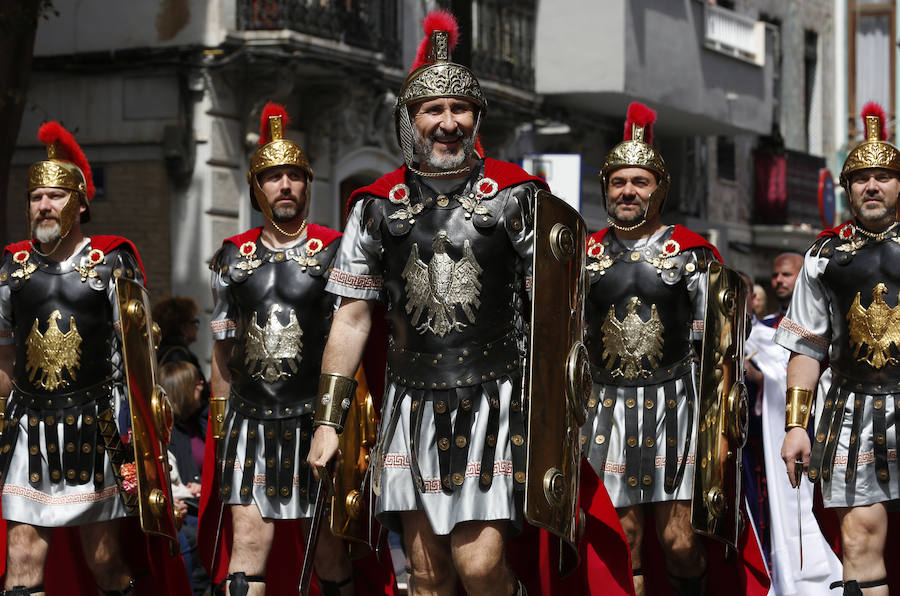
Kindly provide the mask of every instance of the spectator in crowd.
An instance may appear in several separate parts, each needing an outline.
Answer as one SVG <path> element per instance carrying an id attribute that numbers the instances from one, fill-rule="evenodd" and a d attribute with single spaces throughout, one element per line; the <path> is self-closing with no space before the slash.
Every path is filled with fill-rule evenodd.
<path id="1" fill-rule="evenodd" d="M 178 501 L 184 501 L 180 509 L 185 516 L 181 534 L 183 554 L 195 595 L 202 595 L 210 586 L 210 580 L 196 555 L 198 510 L 201 487 L 200 483 L 204 452 L 204 440 L 206 433 L 206 417 L 196 415 L 205 409 L 203 394 L 205 385 L 196 366 L 186 361 L 164 363 L 159 370 L 159 383 L 166 392 L 172 405 L 175 421 L 169 446 L 170 462 L 173 466 L 172 475 L 173 497 L 179 510 Z"/>

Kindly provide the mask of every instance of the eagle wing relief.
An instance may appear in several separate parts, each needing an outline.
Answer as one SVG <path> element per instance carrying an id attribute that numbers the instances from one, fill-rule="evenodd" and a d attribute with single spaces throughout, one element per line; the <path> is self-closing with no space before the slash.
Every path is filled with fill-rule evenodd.
<path id="1" fill-rule="evenodd" d="M 406 292 L 407 302 L 405 307 L 407 314 L 412 314 L 411 320 L 412 326 L 417 326 L 423 311 L 427 306 L 431 311 L 433 301 L 430 290 L 428 268 L 419 258 L 418 245 L 413 243 L 407 263 L 402 273 L 402 277 L 406 280 Z"/>
<path id="2" fill-rule="evenodd" d="M 855 358 L 860 362 L 865 362 L 878 370 L 887 364 L 895 364 L 899 361 L 892 353 L 891 346 L 900 347 L 900 294 L 898 294 L 898 306 L 890 307 L 885 302 L 883 296 L 888 291 L 884 283 L 878 283 L 872 291 L 872 301 L 867 309 L 861 306 L 860 293 L 857 293 L 846 317 L 848 321 L 849 341 Z M 859 354 L 865 350 L 864 355 Z"/>
<path id="3" fill-rule="evenodd" d="M 603 339 L 603 348 L 602 359 L 606 368 L 611 371 L 616 359 L 619 355 L 625 353 L 625 345 L 623 340 L 622 325 L 615 316 L 615 306 L 612 304 L 606 317 L 601 326 L 601 331 Z"/>
<path id="4" fill-rule="evenodd" d="M 461 306 L 470 323 L 475 323 L 475 314 L 472 310 L 478 308 L 481 303 L 479 298 L 482 285 L 480 277 L 483 270 L 476 260 L 468 239 L 464 242 L 463 256 L 454 267 L 449 291 L 449 295 Z"/>
<path id="5" fill-rule="evenodd" d="M 39 329 L 39 320 L 35 319 L 33 326 L 26 340 L 26 370 L 33 385 L 52 392 L 59 387 L 66 387 L 69 383 L 62 377 L 63 369 L 67 370 L 72 380 L 76 379 L 75 370 L 80 367 L 82 337 L 79 334 L 74 316 L 69 317 L 69 331 L 64 333 L 59 329 L 57 321 L 62 318 L 59 310 L 55 310 L 49 315 L 46 333 L 41 333 Z"/>
<path id="6" fill-rule="evenodd" d="M 654 304 L 651 309 L 651 317 L 645 324 L 641 326 L 641 338 L 640 343 L 647 346 L 647 351 L 646 356 L 654 368 L 659 367 L 659 360 L 662 356 L 663 348 L 663 326 L 658 314 L 657 306 Z"/>
<path id="7" fill-rule="evenodd" d="M 251 377 L 271 383 L 297 372 L 301 358 L 303 333 L 293 308 L 289 310 L 289 324 L 284 326 L 276 315 L 283 310 L 279 304 L 272 304 L 269 308 L 268 318 L 263 328 L 257 324 L 257 315 L 254 311 L 246 331 L 245 362 Z M 286 360 L 291 373 L 283 369 L 281 360 Z"/>
<path id="8" fill-rule="evenodd" d="M 652 370 L 657 367 L 662 356 L 664 327 L 659 317 L 656 305 L 651 305 L 651 312 L 647 321 L 642 320 L 637 310 L 642 304 L 638 297 L 631 297 L 626 307 L 626 315 L 621 321 L 617 319 L 614 304 L 610 309 L 601 327 L 604 345 L 603 358 L 605 367 L 615 376 L 621 376 L 629 380 L 651 376 Z M 644 369 L 643 358 L 649 362 L 651 370 Z M 618 358 L 618 367 L 613 368 Z"/>
<path id="9" fill-rule="evenodd" d="M 868 327 L 866 320 L 866 309 L 861 306 L 860 299 L 860 293 L 857 293 L 847 315 L 848 324 L 851 346 L 854 346 L 854 357 L 859 358 L 859 354 L 864 344 L 870 345 L 874 341 L 869 334 Z M 863 355 L 863 360 L 867 357 Z"/>
<path id="10" fill-rule="evenodd" d="M 479 278 L 483 270 L 477 261 L 468 239 L 463 244 L 463 256 L 456 262 L 446 253 L 446 245 L 453 243 L 444 229 L 435 234 L 433 242 L 434 253 L 429 263 L 425 264 L 419 257 L 418 244 L 413 244 L 402 275 L 406 282 L 406 313 L 412 315 L 410 321 L 421 335 L 429 331 L 441 337 L 452 331 L 460 330 L 467 325 L 457 320 L 456 307 L 460 306 L 470 322 L 475 323 L 475 312 L 480 306 L 480 293 L 482 284 Z M 426 320 L 420 322 L 423 312 Z"/>

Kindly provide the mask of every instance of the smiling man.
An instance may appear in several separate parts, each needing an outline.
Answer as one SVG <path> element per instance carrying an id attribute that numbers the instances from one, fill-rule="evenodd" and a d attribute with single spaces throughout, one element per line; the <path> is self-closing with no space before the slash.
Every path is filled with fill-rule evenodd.
<path id="1" fill-rule="evenodd" d="M 594 380 L 589 417 L 581 432 L 586 457 L 605 485 L 616 508 L 631 549 L 635 592 L 645 594 L 641 549 L 647 510 L 653 513 L 669 579 L 675 595 L 701 594 L 705 586 L 706 555 L 691 527 L 690 518 L 695 441 L 694 414 L 696 396 L 693 340 L 700 340 L 706 302 L 707 265 L 719 256 L 715 248 L 700 236 L 683 227 L 663 225 L 660 217 L 670 180 L 663 158 L 652 146 L 651 130 L 657 114 L 642 104 L 632 102 L 627 113 L 624 140 L 608 154 L 600 174 L 605 193 L 609 227 L 589 237 L 586 264 L 590 286 L 586 306 L 588 329 L 586 339 Z"/>
<path id="2" fill-rule="evenodd" d="M 306 528 L 314 510 L 316 484 L 305 462 L 312 431 L 312 414 L 315 389 L 335 299 L 324 290 L 340 234 L 327 228 L 307 223 L 306 217 L 313 172 L 302 148 L 283 136 L 289 119 L 283 107 L 269 102 L 264 108 L 261 120 L 260 145 L 252 157 L 248 177 L 251 206 L 264 214 L 264 225 L 225 240 L 211 262 L 212 287 L 216 302 L 210 323 L 215 341 L 211 373 L 212 419 L 224 413 L 224 428 L 211 428 L 219 440 L 217 460 L 204 463 L 204 470 L 223 469 L 218 489 L 234 527 L 226 584 L 229 596 L 261 595 L 266 592 L 265 578 L 276 525 L 302 519 Z M 352 569 L 343 543 L 327 530 L 321 532 L 314 563 L 324 595 L 353 594 Z M 213 550 L 207 541 L 220 543 L 214 534 L 203 532 L 203 551 Z M 287 588 L 269 585 L 269 593 Z"/>
<path id="3" fill-rule="evenodd" d="M 853 219 L 840 227 L 824 232 L 807 252 L 789 308 L 776 333 L 774 340 L 792 352 L 787 371 L 786 434 L 781 452 L 792 484 L 796 485 L 795 467 L 799 461 L 813 483 L 821 480 L 825 507 L 835 508 L 840 521 L 843 558 L 843 582 L 836 582 L 832 587 L 843 585 L 845 595 L 888 595 L 884 550 L 888 527 L 887 503 L 900 498 L 900 475 L 893 460 L 897 445 L 897 381 L 900 377 L 900 268 L 900 239 L 897 222 L 898 196 L 900 192 L 900 151 L 888 141 L 884 111 L 874 103 L 862 109 L 866 139 L 849 153 L 839 179 L 847 192 Z M 813 400 L 823 361 L 827 362 L 833 375 L 828 395 Z M 807 431 L 814 402 L 823 405 L 817 414 L 813 442 Z"/>
<path id="4" fill-rule="evenodd" d="M 380 436 L 373 472 L 378 520 L 403 536 L 411 572 L 411 594 L 455 594 L 457 578 L 469 594 L 521 594 L 524 590 L 505 563 L 504 542 L 511 525 L 521 523 L 520 499 L 525 485 L 525 438 L 522 398 L 522 359 L 526 290 L 532 269 L 532 206 L 536 192 L 546 185 L 513 164 L 482 158 L 475 151 L 478 129 L 488 105 L 474 73 L 448 59 L 457 34 L 455 18 L 440 11 L 427 16 L 418 59 L 399 94 L 395 111 L 398 138 L 407 164 L 351 195 L 348 227 L 327 288 L 342 298 L 324 356 L 314 439 L 308 462 L 322 466 L 335 455 L 346 409 L 342 408 L 371 329 L 373 303 L 385 300 L 390 333 L 387 348 L 387 379 Z"/>
<path id="5" fill-rule="evenodd" d="M 44 569 L 53 527 L 77 526 L 88 566 L 103 594 L 132 594 L 139 581 L 124 559 L 119 523 L 128 512 L 116 486 L 122 460 L 110 456 L 126 426 L 102 437 L 96 420 L 108 413 L 111 418 L 126 404 L 119 334 L 115 279 L 121 277 L 143 281 L 143 271 L 136 250 L 129 240 L 116 236 L 85 236 L 81 225 L 89 220 L 94 187 L 89 164 L 73 136 L 55 121 L 41 126 L 37 137 L 47 145 L 48 159 L 34 163 L 28 170 L 28 210 L 31 239 L 6 247 L 0 262 L 0 397 L 0 413 L 6 413 L 0 429 L 0 481 L 3 517 L 7 520 L 7 557 L 4 595 L 15 596 L 44 593 Z"/>

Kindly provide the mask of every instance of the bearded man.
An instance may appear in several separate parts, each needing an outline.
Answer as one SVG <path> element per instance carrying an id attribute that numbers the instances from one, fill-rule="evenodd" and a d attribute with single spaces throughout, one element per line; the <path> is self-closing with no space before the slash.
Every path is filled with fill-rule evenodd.
<path id="1" fill-rule="evenodd" d="M 315 388 L 335 299 L 324 290 L 340 234 L 330 229 L 307 222 L 306 217 L 313 172 L 301 147 L 283 136 L 289 119 L 283 107 L 269 102 L 262 112 L 259 147 L 252 157 L 248 177 L 251 205 L 265 216 L 263 225 L 225 240 L 211 262 L 212 286 L 216 301 L 211 323 L 215 341 L 211 374 L 211 415 L 214 435 L 221 440 L 216 461 L 207 461 L 203 470 L 222 469 L 218 494 L 227 506 L 233 531 L 227 578 L 220 584 L 231 596 L 264 595 L 268 560 L 276 526 L 300 518 L 307 529 L 314 510 L 316 483 L 304 462 L 310 445 Z M 329 531 L 322 531 L 314 560 L 323 595 L 353 594 L 353 571 L 344 544 Z M 204 532 L 200 540 L 221 538 Z"/>
<path id="2" fill-rule="evenodd" d="M 823 233 L 806 254 L 787 314 L 778 327 L 774 340 L 792 352 L 787 369 L 786 433 L 781 452 L 792 485 L 797 486 L 805 469 L 811 482 L 821 482 L 824 507 L 835 508 L 840 524 L 843 559 L 843 581 L 832 583 L 831 588 L 843 586 L 844 595 L 888 595 L 884 550 L 887 538 L 888 502 L 900 499 L 900 474 L 891 462 L 897 446 L 898 380 L 900 376 L 900 314 L 898 295 L 900 291 L 900 236 L 896 219 L 900 192 L 900 151 L 888 141 L 884 110 L 870 102 L 862 111 L 866 139 L 849 153 L 839 179 L 848 195 L 853 220 Z M 807 430 L 813 406 L 816 386 L 825 361 L 833 374 L 828 394 L 819 398 L 813 443 Z"/>
<path id="3" fill-rule="evenodd" d="M 532 206 L 536 193 L 546 185 L 513 164 L 481 158 L 475 150 L 478 129 L 488 106 L 476 76 L 464 66 L 450 62 L 449 52 L 456 40 L 457 26 L 451 14 L 438 12 L 428 15 L 418 57 L 398 96 L 394 117 L 406 164 L 351 195 L 348 225 L 327 289 L 341 297 L 324 356 L 314 439 L 308 460 L 314 466 L 323 466 L 335 455 L 356 369 L 371 329 L 373 303 L 385 300 L 390 330 L 387 351 L 387 386 L 373 477 L 377 517 L 383 525 L 402 534 L 409 562 L 412 594 L 453 594 L 458 578 L 469 594 L 520 594 L 524 589 L 506 564 L 504 543 L 511 526 L 522 523 L 517 501 L 525 486 L 525 425 L 522 400 L 522 346 L 525 335 L 523 302 L 531 273 L 533 242 Z"/>
<path id="4" fill-rule="evenodd" d="M 626 119 L 625 140 L 608 153 L 601 174 L 610 226 L 589 237 L 587 246 L 589 289 L 586 305 L 588 329 L 586 339 L 594 380 L 589 417 L 582 429 L 582 440 L 589 463 L 606 486 L 630 545 L 635 591 L 639 596 L 645 594 L 641 550 L 645 528 L 645 513 L 652 510 L 669 580 L 675 595 L 701 594 L 706 582 L 706 552 L 691 528 L 691 499 L 694 472 L 696 387 L 693 341 L 701 340 L 706 301 L 707 268 L 710 262 L 720 259 L 717 250 L 699 235 L 683 227 L 663 225 L 660 216 L 670 181 L 663 158 L 650 143 L 655 112 L 640 103 L 631 103 Z"/>
<path id="5" fill-rule="evenodd" d="M 121 519 L 129 513 L 116 485 L 122 485 L 121 461 L 111 461 L 113 436 L 118 444 L 119 431 L 114 426 L 120 412 L 127 412 L 115 282 L 120 277 L 143 282 L 143 269 L 133 243 L 118 236 L 84 236 L 81 225 L 90 220 L 90 203 L 95 191 L 89 164 L 73 136 L 55 121 L 41 126 L 37 137 L 47 146 L 48 159 L 32 164 L 28 172 L 28 213 L 32 239 L 5 247 L 0 262 L 0 459 L 3 516 L 7 521 L 7 558 L 4 596 L 44 594 L 44 568 L 53 527 L 77 526 L 87 564 L 103 595 L 131 594 L 139 581 L 124 558 L 119 536 Z"/>

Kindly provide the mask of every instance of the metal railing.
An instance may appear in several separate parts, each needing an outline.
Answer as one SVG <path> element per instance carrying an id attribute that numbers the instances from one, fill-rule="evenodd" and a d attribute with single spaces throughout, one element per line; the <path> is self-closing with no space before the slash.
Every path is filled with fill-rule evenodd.
<path id="1" fill-rule="evenodd" d="M 479 78 L 495 80 L 516 87 L 529 90 L 534 90 L 534 63 L 535 15 L 536 9 L 534 0 L 521 0 L 514 2 L 503 0 L 474 0 L 472 8 L 472 68 Z"/>
<path id="2" fill-rule="evenodd" d="M 237 23 L 240 30 L 276 30 L 287 29 L 348 44 L 353 47 L 382 52 L 387 62 L 399 63 L 400 51 L 398 28 L 398 0 L 237 0 Z"/>
<path id="3" fill-rule="evenodd" d="M 705 46 L 716 51 L 762 66 L 765 62 L 765 28 L 764 24 L 730 10 L 714 5 L 706 4 L 704 16 L 705 24 Z"/>

